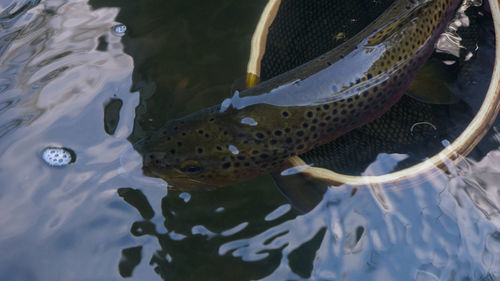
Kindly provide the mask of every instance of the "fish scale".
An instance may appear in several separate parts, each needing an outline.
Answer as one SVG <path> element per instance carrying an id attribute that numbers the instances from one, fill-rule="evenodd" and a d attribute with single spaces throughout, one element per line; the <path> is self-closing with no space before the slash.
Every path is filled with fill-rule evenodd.
<path id="1" fill-rule="evenodd" d="M 264 81 L 309 61 L 329 51 L 343 43 L 345 38 L 350 38 L 363 29 L 365 22 L 372 22 L 395 0 L 382 0 L 378 1 L 366 0 L 349 1 L 341 0 L 315 1 L 289 0 L 283 1 L 275 18 L 269 29 L 268 38 L 273 38 L 267 41 L 265 51 L 261 63 L 260 80 Z M 341 34 L 341 38 L 336 37 Z"/>
<path id="2" fill-rule="evenodd" d="M 460 0 L 413 1 L 402 0 L 396 2 L 380 17 L 374 23 L 345 43 L 322 56 L 292 70 L 235 95 L 222 104 L 167 123 L 162 129 L 142 142 L 136 149 L 143 154 L 143 169 L 146 175 L 164 178 L 169 184 L 178 189 L 205 188 L 223 185 L 279 169 L 283 161 L 291 156 L 299 155 L 336 138 L 378 117 L 399 100 L 417 71 L 432 53 L 436 41 Z M 249 124 L 241 121 L 245 119 L 254 121 Z"/>

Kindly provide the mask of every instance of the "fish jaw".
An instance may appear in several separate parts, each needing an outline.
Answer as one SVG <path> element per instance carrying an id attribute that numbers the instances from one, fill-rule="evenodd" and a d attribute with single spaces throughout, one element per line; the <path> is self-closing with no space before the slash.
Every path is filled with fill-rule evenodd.
<path id="1" fill-rule="evenodd" d="M 179 169 L 166 166 L 167 167 L 161 167 L 161 165 L 157 165 L 146 162 L 143 164 L 142 171 L 145 176 L 160 178 L 167 182 L 169 189 L 186 191 L 195 190 L 214 190 L 226 186 L 231 183 L 235 183 L 243 180 L 252 178 L 263 173 L 260 171 L 255 171 L 251 173 L 247 171 L 244 175 L 231 173 L 228 172 L 220 173 L 220 169 L 215 169 L 211 171 L 204 171 L 203 176 L 199 176 L 183 172 Z"/>
<path id="2" fill-rule="evenodd" d="M 257 169 L 254 162 L 252 136 L 245 133 L 241 127 L 249 126 L 234 120 L 234 111 L 221 112 L 219 108 L 212 108 L 169 122 L 159 130 L 135 144 L 133 148 L 142 155 L 143 164 L 142 168 L 144 175 L 164 179 L 172 189 L 185 190 L 210 190 L 238 181 L 252 178 L 269 170 Z"/>

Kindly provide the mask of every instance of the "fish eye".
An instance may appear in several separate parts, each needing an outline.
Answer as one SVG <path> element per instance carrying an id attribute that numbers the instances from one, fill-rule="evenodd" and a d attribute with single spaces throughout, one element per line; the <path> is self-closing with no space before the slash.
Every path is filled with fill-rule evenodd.
<path id="1" fill-rule="evenodd" d="M 189 160 L 184 162 L 183 162 L 180 167 L 180 171 L 187 174 L 197 174 L 201 172 L 202 170 L 202 168 L 199 162 L 193 160 Z"/>

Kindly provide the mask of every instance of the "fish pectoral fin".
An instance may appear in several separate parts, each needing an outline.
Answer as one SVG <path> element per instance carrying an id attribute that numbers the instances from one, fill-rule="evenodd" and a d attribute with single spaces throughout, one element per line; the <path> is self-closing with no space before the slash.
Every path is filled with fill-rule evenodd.
<path id="1" fill-rule="evenodd" d="M 320 181 L 316 181 L 315 179 L 310 177 L 305 174 L 300 172 L 300 168 L 298 168 L 295 173 L 275 173 L 271 175 L 275 183 L 279 189 L 295 209 L 303 213 L 307 213 L 316 207 L 321 201 L 328 187 L 327 185 Z M 281 171 L 286 171 L 294 168 L 292 161 L 287 160 L 282 167 Z"/>
<path id="2" fill-rule="evenodd" d="M 458 102 L 459 100 L 448 87 L 447 83 L 455 79 L 453 71 L 450 71 L 449 67 L 437 59 L 430 59 L 416 75 L 413 81 L 412 81 L 406 94 L 415 99 L 422 102 L 432 104 L 453 104 Z"/>
<path id="3" fill-rule="evenodd" d="M 283 176 L 278 173 L 271 175 L 275 183 L 284 196 L 288 199 L 293 207 L 301 213 L 306 213 L 312 210 L 320 203 L 327 188 L 328 187 L 311 180 L 301 173 Z"/>

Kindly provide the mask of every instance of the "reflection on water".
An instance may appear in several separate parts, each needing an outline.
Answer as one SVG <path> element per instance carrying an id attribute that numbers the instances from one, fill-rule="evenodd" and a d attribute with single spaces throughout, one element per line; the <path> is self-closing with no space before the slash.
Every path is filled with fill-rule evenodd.
<path id="1" fill-rule="evenodd" d="M 213 192 L 167 193 L 163 182 L 139 177 L 140 169 L 126 170 L 121 167 L 120 156 L 132 148 L 127 139 L 133 131 L 135 112 L 138 116 L 133 139 L 169 119 L 203 107 L 228 96 L 232 81 L 244 72 L 251 34 L 266 1 L 218 1 L 217 5 L 203 1 L 181 1 L 99 2 L 47 0 L 0 5 L 0 117 L 0 211 L 0 280 L 315 280 L 500 280 L 499 168 L 498 123 L 467 159 L 458 165 L 449 165 L 449 172 L 436 171 L 413 183 L 358 188 L 343 186 L 328 189 L 309 213 L 298 213 L 266 176 Z M 482 93 L 488 84 L 494 44 L 491 22 L 486 20 L 473 64 L 451 88 L 476 111 L 480 103 L 473 93 Z M 45 147 L 69 147 L 77 156 L 77 161 L 65 167 L 52 169 L 40 158 Z M 370 169 L 381 169 L 404 156 L 387 155 L 370 164 Z M 117 36 L 112 28 L 123 23 L 128 27 L 124 36 Z M 139 156 L 131 153 L 131 162 Z"/>
<path id="2" fill-rule="evenodd" d="M 0 280 L 79 280 L 114 279 L 119 249 L 127 244 L 128 230 L 117 227 L 126 208 L 113 206 L 117 181 L 116 168 L 109 165 L 130 145 L 125 140 L 131 131 L 134 109 L 138 101 L 129 91 L 131 83 L 132 61 L 123 51 L 121 39 L 110 32 L 118 9 L 104 9 L 93 11 L 85 1 L 50 1 L 17 3 L 2 9 L 2 38 L 0 62 L 1 104 L 7 105 L 2 110 L 0 148 L 0 176 L 2 184 L 0 192 L 1 219 L 0 241 L 2 252 L 0 259 Z M 103 104 L 113 96 L 123 99 L 123 109 L 131 114 L 122 116 L 114 137 L 110 138 L 103 130 Z M 68 147 L 77 153 L 77 161 L 67 167 L 56 169 L 45 164 L 41 158 L 43 150 L 47 147 Z M 106 52 L 96 50 L 99 36 L 107 39 L 108 45 Z M 93 273 L 85 272 L 87 268 L 94 268 Z"/>

